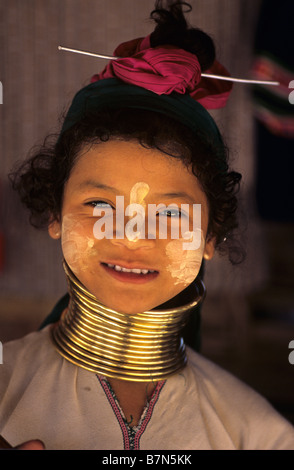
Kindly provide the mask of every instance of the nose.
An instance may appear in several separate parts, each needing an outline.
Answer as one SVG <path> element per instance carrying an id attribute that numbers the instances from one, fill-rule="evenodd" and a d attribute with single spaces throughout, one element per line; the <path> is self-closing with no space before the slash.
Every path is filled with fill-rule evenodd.
<path id="1" fill-rule="evenodd" d="M 126 224 L 124 233 L 121 231 L 116 230 L 114 237 L 110 240 L 113 245 L 119 246 L 123 246 L 129 250 L 148 249 L 152 249 L 155 245 L 156 242 L 154 237 L 148 239 L 148 232 L 147 234 L 143 222 L 137 230 L 133 230 L 133 227 Z"/>
<path id="2" fill-rule="evenodd" d="M 124 239 L 119 239 L 113 238 L 115 239 L 110 240 L 112 244 L 116 246 L 120 246 L 126 248 L 130 250 L 147 250 L 152 249 L 155 245 L 155 240 L 151 239 L 140 239 L 130 240 L 126 237 L 122 238 Z"/>
<path id="3" fill-rule="evenodd" d="M 155 236 L 149 234 L 147 227 L 148 224 L 143 211 L 141 214 L 139 211 L 135 217 L 127 220 L 127 223 L 120 224 L 116 224 L 116 227 L 113 239 L 110 241 L 115 245 L 123 246 L 131 250 L 146 249 L 152 249 L 155 245 Z"/>

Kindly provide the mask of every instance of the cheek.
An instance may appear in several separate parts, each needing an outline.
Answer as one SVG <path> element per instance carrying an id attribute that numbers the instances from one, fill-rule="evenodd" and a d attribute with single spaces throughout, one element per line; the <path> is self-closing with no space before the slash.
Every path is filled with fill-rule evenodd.
<path id="1" fill-rule="evenodd" d="M 75 274 L 78 274 L 89 269 L 91 265 L 91 258 L 97 254 L 97 250 L 95 246 L 95 241 L 94 236 L 90 237 L 83 224 L 77 220 L 74 216 L 68 215 L 63 217 L 62 226 L 61 242 L 64 259 Z"/>
<path id="2" fill-rule="evenodd" d="M 192 248 L 192 243 L 184 239 L 173 240 L 168 243 L 166 247 L 166 254 L 168 261 L 167 267 L 166 268 L 172 279 L 175 286 L 180 286 L 184 288 L 191 284 L 199 272 L 203 258 L 205 243 L 202 231 L 196 233 L 198 234 L 193 233 L 196 239 L 200 236 L 200 246 L 196 249 L 184 249 L 183 246 L 188 247 L 190 243 Z"/>

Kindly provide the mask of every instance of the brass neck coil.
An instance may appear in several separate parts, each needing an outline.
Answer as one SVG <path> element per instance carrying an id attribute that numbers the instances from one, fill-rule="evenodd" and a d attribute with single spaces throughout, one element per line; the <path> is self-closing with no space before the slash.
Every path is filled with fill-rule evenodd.
<path id="1" fill-rule="evenodd" d="M 64 268 L 67 278 L 70 296 L 70 303 L 60 320 L 52 329 L 52 338 L 59 353 L 68 360 L 76 365 L 104 376 L 132 381 L 141 381 L 162 380 L 182 369 L 186 364 L 186 357 L 185 346 L 180 334 L 194 307 L 199 304 L 205 292 L 205 287 L 200 280 L 197 285 L 198 293 L 195 300 L 184 306 L 165 310 L 156 309 L 142 313 L 130 314 L 120 313 L 101 304 L 97 300 L 80 282 L 64 261 Z"/>

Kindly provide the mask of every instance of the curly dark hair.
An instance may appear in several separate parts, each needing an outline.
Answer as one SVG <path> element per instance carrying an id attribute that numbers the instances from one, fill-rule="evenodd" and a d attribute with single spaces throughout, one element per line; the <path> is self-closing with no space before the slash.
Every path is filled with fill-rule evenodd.
<path id="1" fill-rule="evenodd" d="M 170 118 L 151 111 L 123 109 L 116 110 L 106 109 L 96 114 L 92 112 L 60 137 L 56 136 L 51 136 L 46 139 L 43 146 L 14 172 L 10 176 L 13 186 L 19 193 L 22 201 L 30 211 L 30 220 L 33 226 L 38 228 L 47 227 L 51 221 L 60 217 L 64 187 L 81 149 L 86 144 L 91 144 L 100 141 L 104 142 L 113 137 L 120 137 L 128 140 L 135 139 L 145 146 L 158 149 L 163 152 L 176 158 L 181 158 L 186 165 L 191 165 L 193 172 L 198 179 L 207 197 L 209 208 L 209 218 L 208 235 L 215 238 L 217 248 L 222 251 L 229 249 L 231 262 L 236 262 L 241 253 L 237 248 L 233 232 L 238 225 L 236 213 L 237 207 L 237 196 L 241 174 L 228 170 L 228 151 L 224 145 L 215 146 L 210 145 L 208 140 L 197 136 L 184 126 Z"/>
<path id="2" fill-rule="evenodd" d="M 191 166 L 193 172 L 198 179 L 207 197 L 209 208 L 209 216 L 208 237 L 214 237 L 217 249 L 222 252 L 228 252 L 230 261 L 235 264 L 243 260 L 243 251 L 233 235 L 238 225 L 237 214 L 237 194 L 241 177 L 239 173 L 229 170 L 228 161 L 228 150 L 220 139 L 219 143 L 211 142 L 209 137 L 192 131 L 177 121 L 152 111 L 133 109 L 116 109 L 104 107 L 98 111 L 90 111 L 76 124 L 60 136 L 49 136 L 41 147 L 26 161 L 9 176 L 14 188 L 19 192 L 22 201 L 30 211 L 30 221 L 34 227 L 47 227 L 54 220 L 59 219 L 61 213 L 64 187 L 81 149 L 84 145 L 107 140 L 113 137 L 138 140 L 143 146 L 158 149 L 176 158 L 181 158 L 185 164 Z M 215 57 L 213 42 L 206 34 L 197 29 L 188 27 L 182 9 L 183 5 L 190 6 L 183 2 L 168 2 L 168 9 L 163 9 L 163 2 L 157 0 L 156 8 L 151 14 L 157 25 L 151 36 L 151 46 L 169 43 L 197 53 L 202 69 L 207 68 L 213 61 Z"/>

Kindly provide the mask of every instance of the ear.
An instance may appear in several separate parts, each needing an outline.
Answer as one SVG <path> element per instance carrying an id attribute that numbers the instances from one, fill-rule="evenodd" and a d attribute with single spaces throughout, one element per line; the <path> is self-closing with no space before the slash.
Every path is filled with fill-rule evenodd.
<path id="1" fill-rule="evenodd" d="M 58 220 L 54 220 L 53 223 L 52 221 L 48 227 L 48 232 L 51 238 L 56 240 L 61 238 L 61 224 Z"/>
<path id="2" fill-rule="evenodd" d="M 203 256 L 205 260 L 209 260 L 213 258 L 215 251 L 215 238 L 211 237 L 208 237 L 206 240 L 204 252 Z"/>

